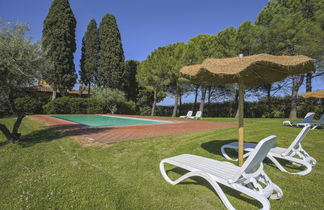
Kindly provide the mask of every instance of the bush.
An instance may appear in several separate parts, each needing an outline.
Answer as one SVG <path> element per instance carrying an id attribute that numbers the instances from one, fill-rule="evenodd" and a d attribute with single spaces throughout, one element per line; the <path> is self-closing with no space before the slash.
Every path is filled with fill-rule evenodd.
<path id="1" fill-rule="evenodd" d="M 136 111 L 136 103 L 132 101 L 126 101 L 128 102 L 121 103 L 118 108 L 117 113 L 122 114 L 134 114 L 138 113 Z"/>
<path id="2" fill-rule="evenodd" d="M 75 98 L 65 97 L 61 97 L 59 98 L 55 98 L 57 99 L 51 101 L 43 107 L 46 112 L 46 113 L 53 114 L 93 114 L 104 113 L 103 110 L 103 104 L 97 100 L 93 98 Z"/>
<path id="3" fill-rule="evenodd" d="M 17 110 L 21 110 L 25 112 L 27 114 L 38 114 L 43 113 L 43 109 L 42 106 L 47 102 L 48 98 L 49 97 L 42 97 L 36 98 L 28 96 L 24 96 L 26 97 L 23 97 L 15 99 L 15 103 L 16 107 Z"/>
<path id="4" fill-rule="evenodd" d="M 265 98 L 259 101 L 255 102 L 244 102 L 244 117 L 249 118 L 285 118 L 289 117 L 290 109 L 290 105 L 291 97 L 287 96 L 285 97 L 272 97 L 269 101 Z M 213 103 L 209 104 L 205 104 L 203 116 L 206 117 L 234 117 L 236 113 L 238 105 L 237 103 L 230 101 L 229 102 Z M 318 119 L 324 111 L 324 100 L 320 99 L 307 99 L 299 98 L 298 103 L 297 109 L 297 113 L 299 118 L 303 118 L 307 112 L 316 112 L 316 118 Z M 178 107 L 179 109 L 178 115 L 186 115 L 189 110 L 198 111 L 199 102 L 195 109 L 193 103 L 182 104 L 182 105 Z M 171 116 L 172 114 L 173 106 L 158 106 L 157 115 L 164 116 Z"/>

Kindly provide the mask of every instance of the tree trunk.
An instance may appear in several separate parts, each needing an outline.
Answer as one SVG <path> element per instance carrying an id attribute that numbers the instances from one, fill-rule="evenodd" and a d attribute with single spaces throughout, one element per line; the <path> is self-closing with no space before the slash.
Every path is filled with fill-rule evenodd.
<path id="1" fill-rule="evenodd" d="M 155 87 L 154 89 L 154 99 L 151 112 L 151 116 L 154 116 L 155 114 L 155 110 L 157 98 L 157 91 Z"/>
<path id="2" fill-rule="evenodd" d="M 197 103 L 198 95 L 199 85 L 196 85 L 195 88 L 195 98 L 194 102 L 193 111 L 196 111 Z"/>
<path id="3" fill-rule="evenodd" d="M 180 91 L 176 90 L 175 99 L 174 107 L 173 110 L 172 117 L 175 117 L 177 112 L 178 103 L 179 99 L 179 92 Z"/>
<path id="4" fill-rule="evenodd" d="M 293 81 L 292 91 L 291 98 L 292 96 L 291 103 L 291 111 L 290 109 L 289 119 L 296 119 L 297 117 L 297 101 L 298 91 L 303 82 L 304 78 L 304 75 L 301 75 L 298 82 L 297 77 L 298 76 L 294 76 L 296 75 L 292 76 L 292 83 Z"/>
<path id="5" fill-rule="evenodd" d="M 90 97 L 91 83 L 89 83 L 88 86 L 88 97 Z"/>
<path id="6" fill-rule="evenodd" d="M 271 99 L 271 94 L 272 84 L 266 84 L 265 86 L 267 93 L 267 101 L 270 101 Z"/>
<path id="7" fill-rule="evenodd" d="M 17 119 L 13 127 L 13 129 L 11 133 L 8 128 L 3 124 L 0 123 L 0 129 L 6 138 L 10 143 L 17 143 L 20 139 L 21 134 L 19 133 L 18 132 L 20 126 L 22 121 L 25 116 L 24 114 L 19 114 L 21 115 L 18 115 Z"/>
<path id="8" fill-rule="evenodd" d="M 182 99 L 182 93 L 180 93 L 179 98 L 179 113 L 181 113 Z"/>
<path id="9" fill-rule="evenodd" d="M 58 92 L 54 89 L 53 88 L 52 96 L 52 100 L 56 99 L 57 93 Z"/>
<path id="10" fill-rule="evenodd" d="M 200 111 L 203 113 L 205 101 L 206 95 L 206 87 L 204 86 L 202 86 L 201 91 L 202 94 L 201 99 L 199 110 Z"/>
<path id="11" fill-rule="evenodd" d="M 306 76 L 306 92 L 311 92 L 312 90 L 312 73 L 307 73 Z"/>
<path id="12" fill-rule="evenodd" d="M 235 97 L 235 102 L 238 102 L 239 97 L 239 90 L 236 90 Z M 239 107 L 238 105 L 237 110 L 235 116 L 236 119 L 240 118 L 239 117 Z M 238 104 L 240 103 L 236 103 Z"/>
<path id="13" fill-rule="evenodd" d="M 211 99 L 211 94 L 212 88 L 210 85 L 208 88 L 208 102 L 207 102 L 209 106 Z"/>
<path id="14" fill-rule="evenodd" d="M 79 89 L 79 95 L 81 98 L 83 91 L 83 86 L 84 85 L 80 84 Z"/>

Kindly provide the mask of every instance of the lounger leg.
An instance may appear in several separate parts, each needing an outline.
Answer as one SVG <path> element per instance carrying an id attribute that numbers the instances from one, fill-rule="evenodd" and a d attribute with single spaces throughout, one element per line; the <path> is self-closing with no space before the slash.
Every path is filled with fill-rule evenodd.
<path id="1" fill-rule="evenodd" d="M 236 185 L 235 189 L 236 189 L 241 192 L 255 199 L 261 203 L 262 205 L 262 210 L 269 210 L 270 208 L 270 204 L 269 200 L 265 197 L 261 195 L 255 191 L 246 187 L 244 187 L 241 185 Z"/>
<path id="2" fill-rule="evenodd" d="M 225 147 L 225 146 L 224 144 L 221 148 L 221 152 L 224 157 L 228 160 L 235 161 L 239 160 L 237 159 L 233 159 L 227 155 L 226 150 L 225 152 L 225 148 L 234 149 L 238 150 L 236 149 L 238 148 Z"/>
<path id="3" fill-rule="evenodd" d="M 224 204 L 228 209 L 235 210 L 235 209 L 230 202 L 221 188 L 217 183 L 216 181 L 212 179 L 209 175 L 202 173 L 199 171 L 191 171 L 177 179 L 178 180 L 173 181 L 168 177 L 165 171 L 164 166 L 165 161 L 161 161 L 160 166 L 160 170 L 163 177 L 166 181 L 173 185 L 177 184 L 183 180 L 190 177 L 198 176 L 203 178 L 207 181 L 209 182 Z"/>
<path id="4" fill-rule="evenodd" d="M 222 155 L 228 160 L 234 161 L 238 161 L 238 159 L 234 159 L 228 156 L 225 150 L 226 149 L 233 149 L 237 151 L 238 150 L 237 147 L 229 147 L 225 145 L 224 144 L 221 148 Z M 243 157 L 244 158 L 248 157 L 250 154 L 250 152 L 248 152 L 244 154 Z"/>
<path id="5" fill-rule="evenodd" d="M 301 165 L 307 168 L 305 169 L 307 170 L 296 172 L 290 172 L 288 171 L 284 168 L 283 167 L 273 156 L 268 155 L 267 157 L 276 165 L 278 169 L 284 172 L 291 174 L 305 175 L 311 172 L 312 168 L 313 167 L 309 164 L 303 161 L 299 161 L 299 160 L 295 158 L 293 159 L 285 158 L 285 160 L 287 160 L 291 162 L 292 163 L 298 163 L 296 164 Z"/>

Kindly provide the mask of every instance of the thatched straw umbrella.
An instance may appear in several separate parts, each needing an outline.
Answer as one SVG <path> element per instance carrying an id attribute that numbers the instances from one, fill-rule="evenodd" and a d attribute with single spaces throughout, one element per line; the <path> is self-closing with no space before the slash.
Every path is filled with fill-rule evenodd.
<path id="1" fill-rule="evenodd" d="M 301 74 L 313 71 L 315 71 L 315 67 L 313 59 L 305 56 L 276 56 L 265 54 L 260 54 L 251 56 L 220 59 L 206 59 L 202 64 L 187 66 L 183 67 L 180 71 L 182 75 L 195 83 L 212 84 L 222 85 L 232 83 L 238 83 L 239 87 L 239 163 L 240 167 L 243 163 L 244 128 L 243 119 L 244 89 L 247 87 L 255 87 L 263 84 L 270 83 L 282 80 L 290 75 Z"/>
<path id="2" fill-rule="evenodd" d="M 299 95 L 305 98 L 313 98 L 311 97 L 316 98 L 324 98 L 324 90 L 316 90 L 318 91 L 308 92 L 301 94 Z"/>

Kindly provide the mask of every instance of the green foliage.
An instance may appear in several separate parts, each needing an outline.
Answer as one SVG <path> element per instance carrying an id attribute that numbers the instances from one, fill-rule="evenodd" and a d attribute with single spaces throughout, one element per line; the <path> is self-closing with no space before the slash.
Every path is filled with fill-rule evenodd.
<path id="1" fill-rule="evenodd" d="M 103 113 L 103 106 L 104 106 L 100 101 L 93 98 L 79 98 L 63 97 L 62 97 L 54 99 L 47 104 L 43 106 L 44 111 L 49 114 L 92 114 Z"/>
<path id="2" fill-rule="evenodd" d="M 133 101 L 125 101 L 127 102 L 120 103 L 118 107 L 117 113 L 122 114 L 128 114 L 132 115 L 137 114 L 137 110 L 136 103 Z"/>
<path id="3" fill-rule="evenodd" d="M 237 45 L 237 49 L 239 53 L 245 55 L 243 56 L 247 56 L 252 55 L 257 53 L 258 43 L 258 31 L 256 26 L 249 21 L 245 21 L 238 27 L 237 31 L 236 42 L 238 43 Z"/>
<path id="4" fill-rule="evenodd" d="M 79 73 L 81 82 L 89 87 L 95 80 L 97 69 L 99 47 L 99 43 L 97 26 L 96 22 L 93 18 L 88 25 L 87 30 L 83 38 L 82 43 L 81 55 L 80 64 L 80 71 Z"/>
<path id="5" fill-rule="evenodd" d="M 99 86 L 108 87 L 106 88 L 122 89 L 121 85 L 123 81 L 122 75 L 124 68 L 124 54 L 122 46 L 121 37 L 116 21 L 115 17 L 111 14 L 106 14 L 102 19 L 99 28 L 99 37 L 100 45 L 98 65 L 98 82 Z"/>
<path id="6" fill-rule="evenodd" d="M 67 89 L 71 89 L 74 85 L 76 81 L 77 76 L 75 73 L 75 67 L 73 59 L 73 54 L 76 50 L 75 30 L 76 26 L 76 20 L 72 11 L 68 0 L 54 0 L 50 8 L 47 16 L 45 20 L 43 26 L 43 32 L 42 43 L 44 52 L 48 61 L 51 65 L 44 74 L 44 79 L 56 89 L 62 90 L 62 94 Z"/>
<path id="7" fill-rule="evenodd" d="M 136 75 L 139 64 L 139 62 L 134 60 L 127 60 L 125 63 L 125 67 L 123 75 L 123 91 L 125 92 L 127 100 L 131 100 L 136 102 L 138 95 L 138 83 L 136 80 Z"/>
<path id="8" fill-rule="evenodd" d="M 152 89 L 149 89 L 144 87 L 140 87 L 139 90 L 137 101 L 136 105 L 141 109 L 141 108 L 146 107 L 151 107 L 154 100 L 154 95 Z M 162 91 L 160 91 L 159 93 L 158 91 L 156 102 L 158 103 L 162 101 L 167 95 L 166 92 Z M 144 114 L 147 115 L 149 114 Z M 142 113 L 141 111 L 140 113 Z"/>
<path id="9" fill-rule="evenodd" d="M 267 98 L 262 98 L 261 100 L 254 102 L 244 102 L 244 118 L 288 118 L 290 110 L 290 106 L 291 96 L 286 97 L 271 97 L 270 100 Z M 211 103 L 206 105 L 204 109 L 204 117 L 234 117 L 236 113 L 238 104 L 232 101 L 224 101 L 226 102 Z M 298 118 L 302 118 L 309 112 L 315 112 L 318 119 L 324 111 L 323 101 L 316 99 L 304 99 L 300 98 L 297 108 L 298 112 Z M 159 106 L 157 114 L 160 116 L 166 116 L 171 115 L 172 111 L 171 106 Z M 193 103 L 189 103 L 185 104 L 182 104 L 180 110 L 180 115 L 187 115 L 188 110 L 192 110 Z"/>
<path id="10" fill-rule="evenodd" d="M 227 58 L 229 57 L 233 57 L 237 56 L 239 52 L 238 50 L 237 35 L 237 30 L 232 26 L 231 26 L 222 31 L 219 32 L 217 36 L 220 44 L 218 53 L 220 53 L 223 57 Z"/>
<path id="11" fill-rule="evenodd" d="M 124 92 L 121 91 L 117 89 L 105 88 L 100 88 L 96 87 L 93 89 L 93 93 L 92 98 L 93 98 L 103 104 L 104 108 L 105 109 L 103 109 L 105 113 L 109 111 L 109 112 L 113 114 L 118 110 L 118 106 L 126 101 Z"/>
<path id="12" fill-rule="evenodd" d="M 262 44 L 262 48 L 268 53 L 279 55 L 292 55 L 301 54 L 316 58 L 321 57 L 324 52 L 322 47 L 324 39 L 324 31 L 321 27 L 321 12 L 324 8 L 319 4 L 320 0 L 279 0 L 270 2 L 260 13 L 255 24 L 261 26 L 262 32 L 261 36 Z"/>
<path id="13" fill-rule="evenodd" d="M 224 56 L 220 53 L 220 44 L 217 36 L 213 35 L 202 34 L 190 39 L 186 45 L 186 49 L 183 54 L 184 58 L 185 65 L 189 65 L 202 63 L 204 59 L 209 58 L 220 58 Z"/>
<path id="14" fill-rule="evenodd" d="M 41 54 L 39 43 L 33 44 L 25 35 L 29 30 L 26 24 L 21 24 L 3 23 L 0 19 L 0 73 L 1 77 L 0 88 L 0 107 L 9 107 L 10 112 L 17 112 L 14 101 L 24 88 L 33 84 L 36 78 L 40 76 L 41 72 L 45 66 L 44 60 Z"/>
<path id="15" fill-rule="evenodd" d="M 15 99 L 16 108 L 26 113 L 27 114 L 38 114 L 43 113 L 42 107 L 44 104 L 44 102 L 38 98 L 34 97 L 26 96 L 24 97 L 23 97 Z"/>

